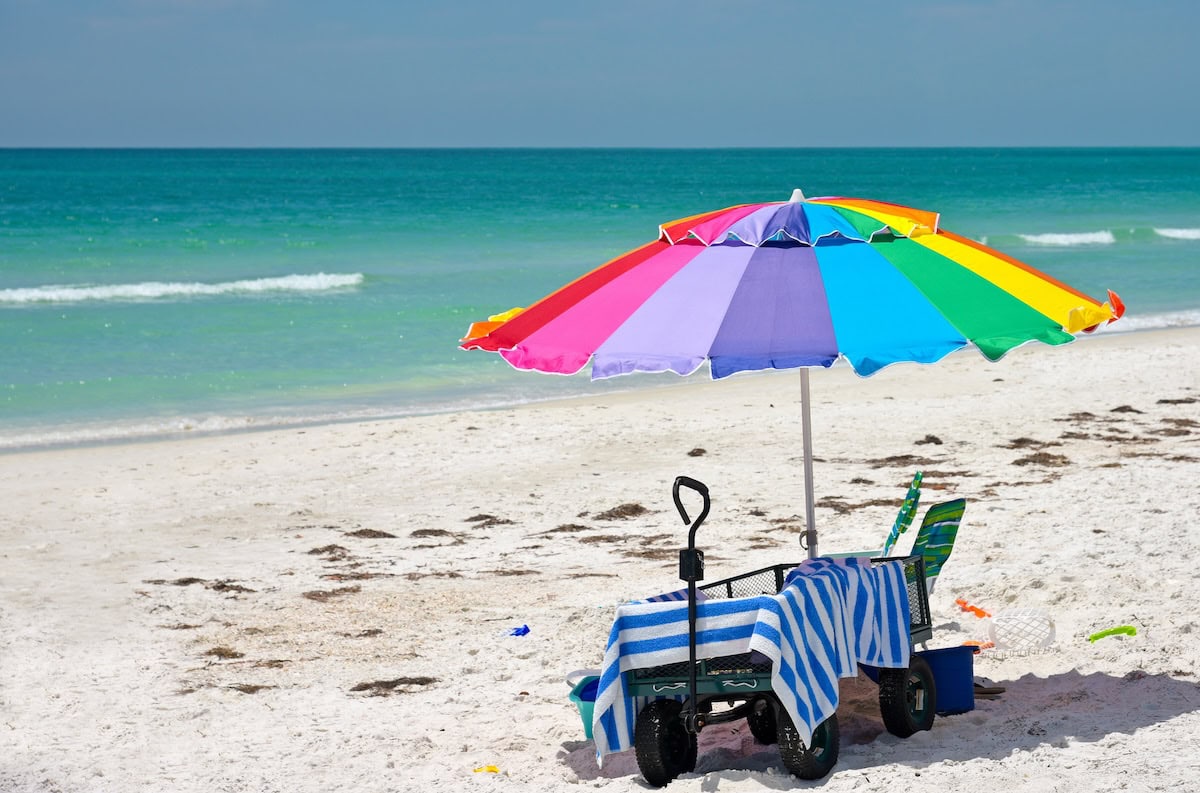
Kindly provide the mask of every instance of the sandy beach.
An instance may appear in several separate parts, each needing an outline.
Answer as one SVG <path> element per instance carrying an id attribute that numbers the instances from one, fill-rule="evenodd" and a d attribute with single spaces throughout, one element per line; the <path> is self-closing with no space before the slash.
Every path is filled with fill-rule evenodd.
<path id="1" fill-rule="evenodd" d="M 596 761 L 563 679 L 568 671 L 599 666 L 617 604 L 678 587 L 677 553 L 687 536 L 669 496 L 673 478 L 684 473 L 710 486 L 714 508 L 700 535 L 709 581 L 804 556 L 799 377 L 794 373 L 769 373 L 715 382 L 664 376 L 660 388 L 513 409 L 0 455 L 0 790 L 15 793 L 115 791 L 454 791 L 478 789 L 645 791 L 632 751 Z M 1200 771 L 1200 622 L 1195 565 L 1200 553 L 1200 329 L 1101 334 L 1061 348 L 1024 347 L 994 365 L 969 351 L 932 366 L 898 365 L 866 380 L 840 368 L 812 373 L 817 518 L 823 552 L 879 548 L 914 470 L 925 471 L 925 503 L 965 496 L 967 519 L 931 600 L 935 648 L 979 638 L 986 624 L 954 604 L 959 597 L 992 612 L 1037 608 L 1055 622 L 1055 644 L 1032 653 L 981 652 L 973 671 L 1006 691 L 903 741 L 885 733 L 870 682 L 843 680 L 841 760 L 832 775 L 814 784 L 786 774 L 776 748 L 757 745 L 742 722 L 703 732 L 697 769 L 669 786 L 674 791 L 887 790 L 1138 791 L 1188 789 Z M 1088 642 L 1090 634 L 1121 624 L 1137 632 Z"/>

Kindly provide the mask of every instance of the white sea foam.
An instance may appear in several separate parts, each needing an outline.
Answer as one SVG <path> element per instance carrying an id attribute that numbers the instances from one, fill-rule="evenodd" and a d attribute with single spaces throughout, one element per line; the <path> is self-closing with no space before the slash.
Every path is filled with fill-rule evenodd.
<path id="1" fill-rule="evenodd" d="M 1200 309 L 1152 314 L 1143 314 L 1129 313 L 1117 322 L 1104 328 L 1109 332 L 1130 332 L 1146 330 L 1192 327 L 1200 327 Z"/>
<path id="2" fill-rule="evenodd" d="M 1112 244 L 1116 242 L 1115 236 L 1110 230 L 1092 232 L 1064 233 L 1018 234 L 1020 238 L 1029 243 L 1037 245 L 1060 246 L 1095 245 Z"/>
<path id="3" fill-rule="evenodd" d="M 1154 232 L 1158 235 L 1166 238 L 1182 240 L 1200 240 L 1200 228 L 1155 228 Z"/>
<path id="4" fill-rule="evenodd" d="M 231 419 L 220 417 L 212 417 L 199 420 L 184 418 L 167 419 L 157 422 L 141 422 L 110 423 L 68 426 L 0 435 L 0 450 L 7 450 L 65 445 L 94 444 L 118 441 L 143 440 L 177 435 L 219 433 L 227 433 L 276 426 L 271 420 L 260 422 L 249 418 Z"/>
<path id="5" fill-rule="evenodd" d="M 350 422 L 372 421 L 413 416 L 506 408 L 521 404 L 534 404 L 581 395 L 568 393 L 536 397 L 524 396 L 468 395 L 440 399 L 436 402 L 382 407 L 356 407 L 339 410 L 286 412 L 239 415 L 176 416 L 144 420 L 133 419 L 48 426 L 0 427 L 0 453 L 31 449 L 106 444 L 211 435 L 219 435 Z"/>
<path id="6" fill-rule="evenodd" d="M 148 282 L 106 285 L 55 285 L 0 290 L 0 304 L 65 303 L 88 301 L 137 301 L 210 296 L 242 293 L 247 294 L 270 292 L 304 292 L 323 291 L 359 286 L 365 277 L 360 273 L 348 274 L 317 273 L 232 281 L 211 284 L 198 282 Z"/>
<path id="7" fill-rule="evenodd" d="M 143 421 L 133 420 L 110 422 L 57 425 L 53 427 L 33 427 L 0 433 L 0 452 L 34 448 L 151 440 L 172 437 L 227 434 L 325 424 L 346 421 L 362 421 L 405 414 L 398 412 L 360 410 L 307 415 L 205 416 L 196 418 L 181 416 Z"/>

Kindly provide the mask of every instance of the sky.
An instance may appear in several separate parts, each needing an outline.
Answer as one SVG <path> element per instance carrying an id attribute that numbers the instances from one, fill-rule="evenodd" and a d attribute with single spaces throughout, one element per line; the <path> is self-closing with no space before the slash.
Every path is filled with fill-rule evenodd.
<path id="1" fill-rule="evenodd" d="M 0 0 L 0 147 L 796 147 L 841 146 L 1200 146 L 1200 3 L 1190 0 L 895 0 L 602 0 L 596 3 L 573 0 L 326 0 Z"/>

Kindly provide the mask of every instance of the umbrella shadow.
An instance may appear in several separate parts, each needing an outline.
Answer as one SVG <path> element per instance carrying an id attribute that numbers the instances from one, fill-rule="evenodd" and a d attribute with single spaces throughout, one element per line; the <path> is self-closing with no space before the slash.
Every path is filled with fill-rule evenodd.
<path id="1" fill-rule="evenodd" d="M 919 769 L 945 760 L 1004 759 L 1016 751 L 1031 752 L 1043 746 L 1066 747 L 1069 743 L 1098 742 L 1114 734 L 1128 734 L 1200 710 L 1200 682 L 1135 671 L 1119 676 L 1100 673 L 1082 674 L 1074 670 L 1044 677 L 1029 674 L 1014 680 L 995 681 L 1007 690 L 996 700 L 977 700 L 975 711 L 936 718 L 932 731 L 901 740 L 887 733 L 879 716 L 876 687 L 864 678 L 844 682 L 839 713 L 842 737 L 842 755 L 834 774 L 840 769 L 866 769 L 891 762 Z M 741 722 L 700 733 L 697 774 L 720 772 L 723 779 L 741 778 L 752 772 L 783 771 L 777 747 L 757 745 Z M 562 743 L 557 757 L 581 781 L 640 776 L 633 750 L 605 757 L 603 767 L 598 767 L 592 741 L 569 741 Z M 763 780 L 768 786 L 791 789 L 793 781 L 786 773 Z"/>

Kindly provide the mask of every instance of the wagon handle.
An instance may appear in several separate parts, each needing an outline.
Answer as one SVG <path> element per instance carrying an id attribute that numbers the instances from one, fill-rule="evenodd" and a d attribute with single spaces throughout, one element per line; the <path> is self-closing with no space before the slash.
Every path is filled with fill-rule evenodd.
<path id="1" fill-rule="evenodd" d="M 695 581 L 704 579 L 704 563 L 703 552 L 696 549 L 695 540 L 697 531 L 709 513 L 711 502 L 707 486 L 696 480 L 686 476 L 678 476 L 675 480 L 672 491 L 675 504 L 685 524 L 691 523 L 687 549 L 680 551 L 680 578 L 693 586 Z M 680 486 L 688 487 L 701 495 L 703 500 L 702 510 L 695 521 L 691 522 L 680 496 Z"/>
<path id="2" fill-rule="evenodd" d="M 690 519 L 680 497 L 680 486 L 687 487 L 699 493 L 703 500 L 702 510 L 693 527 L 693 540 L 694 532 L 707 517 L 710 507 L 710 499 L 708 487 L 697 480 L 682 475 L 675 478 L 672 491 L 674 502 L 684 523 L 691 523 Z"/>
<path id="3" fill-rule="evenodd" d="M 707 486 L 696 480 L 686 476 L 679 476 L 675 479 L 672 491 L 674 502 L 684 523 L 691 523 L 687 548 L 680 551 L 680 578 L 688 583 L 688 598 L 689 677 L 688 696 L 681 715 L 685 729 L 692 734 L 698 734 L 706 724 L 706 715 L 699 711 L 697 689 L 697 600 L 696 581 L 704 579 L 704 555 L 695 545 L 696 532 L 709 513 L 711 502 Z M 703 500 L 702 510 L 695 521 L 691 522 L 680 497 L 680 486 L 689 488 L 699 493 Z"/>

